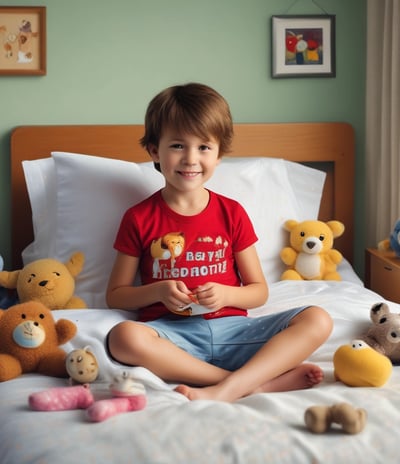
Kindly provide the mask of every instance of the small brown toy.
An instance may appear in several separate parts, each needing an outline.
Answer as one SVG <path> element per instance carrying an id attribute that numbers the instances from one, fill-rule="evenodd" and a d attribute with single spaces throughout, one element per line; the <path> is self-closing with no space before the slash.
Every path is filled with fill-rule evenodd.
<path id="1" fill-rule="evenodd" d="M 85 302 L 80 298 L 74 295 L 75 287 L 75 278 L 82 270 L 84 263 L 84 255 L 80 252 L 75 252 L 66 263 L 50 258 L 40 259 L 25 265 L 23 269 L 9 272 L 5 271 L 0 271 L 0 285 L 9 289 L 16 289 L 20 303 L 34 300 L 42 303 L 51 310 L 64 309 L 79 309 L 86 308 Z"/>
<path id="2" fill-rule="evenodd" d="M 326 433 L 333 423 L 338 424 L 342 427 L 343 432 L 350 434 L 356 434 L 362 431 L 365 426 L 367 418 L 367 413 L 365 409 L 359 408 L 355 408 L 351 405 L 347 403 L 339 403 L 331 406 L 319 405 L 309 407 L 305 412 L 304 418 L 307 428 L 314 433 Z"/>
<path id="3" fill-rule="evenodd" d="M 65 365 L 66 352 L 60 347 L 75 336 L 77 328 L 72 321 L 65 319 L 54 320 L 52 312 L 40 302 L 32 301 L 12 306 L 5 311 L 0 311 L 0 383 L 17 377 L 24 373 L 36 372 L 45 375 L 60 377 L 68 377 Z"/>

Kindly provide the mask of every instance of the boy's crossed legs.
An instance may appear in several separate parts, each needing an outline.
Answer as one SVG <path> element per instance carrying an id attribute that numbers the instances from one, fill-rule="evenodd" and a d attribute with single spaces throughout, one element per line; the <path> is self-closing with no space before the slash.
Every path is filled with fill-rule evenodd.
<path id="1" fill-rule="evenodd" d="M 274 335 L 246 362 L 238 369 L 230 371 L 201 360 L 183 350 L 170 341 L 159 336 L 156 330 L 149 326 L 131 321 L 126 321 L 119 324 L 110 332 L 108 339 L 108 347 L 111 355 L 120 362 L 130 365 L 139 365 L 147 368 L 166 381 L 183 382 L 175 389 L 190 399 L 212 399 L 232 401 L 253 393 L 261 392 L 284 391 L 308 388 L 321 382 L 323 378 L 323 371 L 313 363 L 302 364 L 328 337 L 332 329 L 332 319 L 322 308 L 311 306 L 302 310 L 291 319 L 287 327 Z"/>

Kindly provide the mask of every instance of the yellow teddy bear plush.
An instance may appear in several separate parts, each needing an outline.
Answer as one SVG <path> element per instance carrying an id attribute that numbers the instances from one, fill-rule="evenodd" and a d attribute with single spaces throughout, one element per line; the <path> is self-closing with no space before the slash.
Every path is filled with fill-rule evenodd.
<path id="1" fill-rule="evenodd" d="M 0 285 L 9 289 L 16 289 L 20 303 L 31 301 L 38 301 L 42 303 L 51 310 L 66 309 L 81 309 L 86 308 L 85 302 L 79 297 L 74 295 L 75 287 L 75 277 L 82 271 L 84 262 L 84 255 L 80 252 L 75 252 L 65 264 L 57 260 L 48 258 L 36 260 L 26 265 L 23 269 L 14 271 L 0 271 Z"/>
<path id="2" fill-rule="evenodd" d="M 341 280 L 341 276 L 337 271 L 337 265 L 342 261 L 342 254 L 337 250 L 332 248 L 334 239 L 342 235 L 344 231 L 344 225 L 340 222 L 335 220 L 324 222 L 317 220 L 308 220 L 301 222 L 294 220 L 287 220 L 284 225 L 285 230 L 290 231 L 290 247 L 286 247 L 282 249 L 280 255 L 282 260 L 289 268 L 282 273 L 281 280 Z"/>

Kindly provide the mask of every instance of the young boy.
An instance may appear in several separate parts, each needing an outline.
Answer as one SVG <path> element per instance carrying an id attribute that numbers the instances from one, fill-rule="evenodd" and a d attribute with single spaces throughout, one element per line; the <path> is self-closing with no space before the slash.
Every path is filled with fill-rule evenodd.
<path id="1" fill-rule="evenodd" d="M 107 290 L 107 302 L 110 307 L 137 311 L 138 321 L 125 321 L 112 328 L 107 338 L 109 354 L 120 363 L 144 366 L 166 381 L 181 383 L 176 390 L 191 399 L 211 399 L 232 401 L 256 392 L 284 391 L 311 387 L 321 382 L 324 373 L 317 365 L 301 363 L 326 340 L 332 329 L 332 319 L 323 309 L 315 306 L 297 308 L 281 313 L 255 318 L 247 317 L 247 310 L 263 305 L 268 297 L 268 289 L 254 245 L 257 239 L 252 225 L 245 211 L 237 202 L 207 190 L 203 185 L 212 175 L 222 156 L 229 152 L 234 129 L 228 103 L 216 91 L 204 85 L 192 83 L 166 89 L 152 99 L 148 107 L 145 120 L 145 133 L 141 141 L 165 179 L 165 187 L 125 213 L 115 243 L 117 254 Z M 183 310 L 194 301 L 209 313 L 188 317 Z M 141 286 L 132 285 L 138 272 L 141 279 Z"/>

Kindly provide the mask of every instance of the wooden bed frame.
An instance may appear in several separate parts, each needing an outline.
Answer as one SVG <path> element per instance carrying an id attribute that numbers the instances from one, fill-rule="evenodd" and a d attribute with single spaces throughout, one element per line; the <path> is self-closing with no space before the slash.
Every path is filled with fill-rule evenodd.
<path id="1" fill-rule="evenodd" d="M 235 134 L 231 156 L 260 156 L 277 157 L 306 164 L 326 171 L 327 175 L 319 218 L 323 220 L 336 219 L 342 221 L 346 227 L 345 235 L 335 240 L 335 247 L 339 249 L 351 263 L 353 258 L 354 192 L 354 135 L 352 127 L 346 123 L 276 123 L 271 124 L 235 124 Z M 137 142 L 143 134 L 143 125 L 68 125 L 66 126 L 21 126 L 14 129 L 11 135 L 11 154 L 12 250 L 13 268 L 17 269 L 21 264 L 21 252 L 33 239 L 31 210 L 22 168 L 22 161 L 48 157 L 52 151 L 63 151 L 81 153 L 137 162 L 150 161 L 147 153 Z"/>

